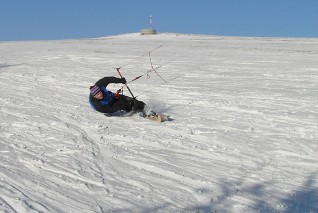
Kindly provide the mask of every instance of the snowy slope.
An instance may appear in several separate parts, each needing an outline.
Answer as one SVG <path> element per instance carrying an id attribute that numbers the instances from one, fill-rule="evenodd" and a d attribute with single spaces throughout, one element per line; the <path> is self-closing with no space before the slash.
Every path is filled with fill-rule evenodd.
<path id="1" fill-rule="evenodd" d="M 117 36 L 93 39 L 54 41 L 8 42 L 0 43 L 0 186 L 0 212 L 136 212 L 140 213 L 161 212 L 318 212 L 318 39 L 252 38 L 170 34 L 159 34 L 155 36 L 141 36 L 137 33 Z M 122 73 L 128 81 L 139 75 L 145 76 L 128 85 L 134 94 L 157 110 L 171 115 L 174 120 L 159 124 L 136 116 L 120 118 L 104 116 L 93 111 L 88 104 L 88 87 L 104 76 L 118 76 L 114 67 L 123 66 Z M 163 66 L 156 71 L 167 80 L 180 76 L 166 84 L 153 72 L 149 73 L 150 78 L 145 77 L 151 67 L 147 52 L 164 45 L 150 53 L 154 67 Z M 115 91 L 121 86 L 112 84 L 109 89 Z"/>

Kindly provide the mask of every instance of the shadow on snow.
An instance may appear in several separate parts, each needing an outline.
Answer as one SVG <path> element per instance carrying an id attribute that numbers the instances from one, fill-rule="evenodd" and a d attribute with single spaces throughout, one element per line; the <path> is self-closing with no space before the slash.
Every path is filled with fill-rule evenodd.
<path id="1" fill-rule="evenodd" d="M 297 190 L 290 193 L 287 197 L 278 199 L 274 197 L 278 195 L 270 194 L 265 192 L 270 183 L 259 184 L 249 187 L 239 189 L 239 183 L 224 183 L 222 187 L 222 194 L 213 198 L 209 204 L 189 207 L 178 210 L 175 212 L 186 213 L 210 213 L 235 212 L 241 212 L 240 205 L 244 208 L 245 212 L 248 208 L 248 212 L 261 212 L 298 213 L 300 212 L 305 213 L 318 213 L 318 189 L 315 185 L 316 177 L 313 175 L 308 177 L 304 184 Z M 171 204 L 166 204 L 160 207 L 149 208 L 137 211 L 141 213 L 148 213 L 171 212 L 172 209 L 177 209 Z M 134 212 L 127 209 L 115 210 L 116 209 L 110 211 L 115 213 Z M 244 199 L 239 199 L 235 200 L 235 196 L 240 194 L 243 195 Z M 245 198 L 250 200 L 244 203 Z M 204 192 L 204 188 L 199 190 Z"/>

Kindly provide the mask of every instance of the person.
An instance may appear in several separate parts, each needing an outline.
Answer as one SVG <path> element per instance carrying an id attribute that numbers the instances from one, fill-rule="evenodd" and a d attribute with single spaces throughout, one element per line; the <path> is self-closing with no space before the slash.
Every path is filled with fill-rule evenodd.
<path id="1" fill-rule="evenodd" d="M 96 82 L 95 85 L 91 86 L 90 89 L 89 102 L 93 109 L 106 115 L 110 116 L 115 115 L 119 116 L 137 112 L 139 112 L 141 116 L 154 114 L 156 114 L 147 108 L 145 103 L 134 98 L 129 97 L 122 94 L 110 92 L 107 88 L 108 84 L 112 83 L 119 84 L 117 83 L 126 84 L 126 79 L 124 78 L 108 77 L 104 77 Z"/>

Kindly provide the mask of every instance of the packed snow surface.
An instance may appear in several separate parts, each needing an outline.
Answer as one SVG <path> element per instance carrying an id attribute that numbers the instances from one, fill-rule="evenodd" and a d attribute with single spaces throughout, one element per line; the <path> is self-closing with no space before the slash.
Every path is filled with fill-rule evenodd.
<path id="1" fill-rule="evenodd" d="M 0 212 L 49 212 L 144 213 L 153 212 L 172 213 L 245 212 L 318 212 L 318 39 L 220 37 L 216 36 L 172 34 L 161 34 L 142 37 L 139 33 L 92 39 L 52 41 L 0 42 Z M 128 84 L 134 95 L 151 106 L 155 111 L 171 115 L 171 121 L 161 123 L 150 121 L 136 115 L 129 117 L 107 117 L 93 110 L 88 103 L 89 87 L 104 76 L 118 76 L 115 67 L 121 67 L 121 73 L 129 81 L 140 75 L 144 76 Z M 123 85 L 113 84 L 107 88 L 115 92 Z M 151 62 L 156 71 L 167 83 L 160 78 L 152 68 Z M 128 91 L 124 87 L 124 94 L 129 95 Z"/>

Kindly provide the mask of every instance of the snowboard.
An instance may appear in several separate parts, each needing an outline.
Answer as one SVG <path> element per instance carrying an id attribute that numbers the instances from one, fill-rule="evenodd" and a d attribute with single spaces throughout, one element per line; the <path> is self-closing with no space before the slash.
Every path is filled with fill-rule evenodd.
<path id="1" fill-rule="evenodd" d="M 169 121 L 170 119 L 170 115 L 158 114 L 151 116 L 146 116 L 145 118 L 150 120 L 160 122 Z"/>

